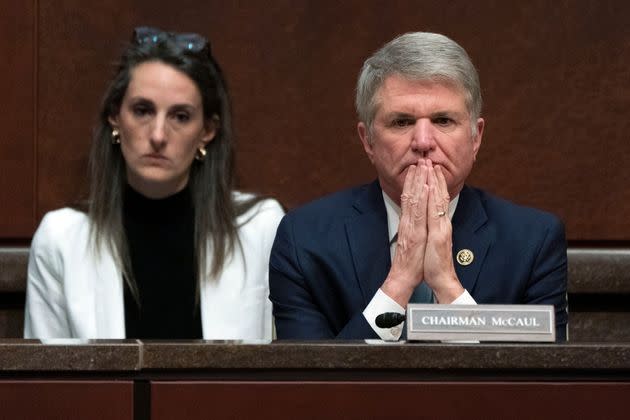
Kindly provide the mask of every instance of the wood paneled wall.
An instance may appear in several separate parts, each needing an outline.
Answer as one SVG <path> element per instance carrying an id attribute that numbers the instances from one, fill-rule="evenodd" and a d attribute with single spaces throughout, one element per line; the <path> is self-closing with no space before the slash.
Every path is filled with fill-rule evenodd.
<path id="1" fill-rule="evenodd" d="M 0 116 L 0 238 L 24 237 L 30 234 L 34 226 L 36 217 L 35 212 L 36 199 L 35 195 L 36 169 L 35 149 L 38 141 L 36 134 L 36 85 L 35 78 L 36 66 L 34 30 L 36 9 L 33 1 L 17 2 L 0 0 L 0 59 L 0 89 L 2 101 Z"/>
<path id="2" fill-rule="evenodd" d="M 75 0 L 35 0 L 20 2 L 1 0 L 0 51 L 2 58 L 0 84 L 3 100 L 0 125 L 0 240 L 30 237 L 45 212 L 79 198 L 85 191 L 86 154 L 101 98 L 115 62 L 134 25 L 150 25 L 172 30 L 201 32 L 211 40 L 213 51 L 226 71 L 232 95 L 238 144 L 238 172 L 242 188 L 274 195 L 290 208 L 338 189 L 371 180 L 375 175 L 358 142 L 353 104 L 355 79 L 364 58 L 398 34 L 418 30 L 441 32 L 458 41 L 469 52 L 480 73 L 485 105 L 486 130 L 480 156 L 469 182 L 514 201 L 552 211 L 565 221 L 569 239 L 593 241 L 630 239 L 630 165 L 630 70 L 630 2 L 591 0 L 508 2 L 494 1 L 280 0 L 269 2 L 176 1 L 150 0 L 91 2 Z"/>

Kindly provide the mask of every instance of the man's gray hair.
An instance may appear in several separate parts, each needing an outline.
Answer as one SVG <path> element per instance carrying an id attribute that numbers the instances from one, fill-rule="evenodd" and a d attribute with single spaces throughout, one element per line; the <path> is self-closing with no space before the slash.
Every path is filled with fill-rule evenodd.
<path id="1" fill-rule="evenodd" d="M 472 135 L 476 135 L 477 129 L 476 122 L 481 113 L 482 101 L 478 74 L 467 53 L 459 44 L 444 35 L 425 32 L 414 32 L 399 36 L 385 45 L 365 61 L 358 79 L 356 91 L 356 107 L 359 120 L 366 124 L 367 128 L 371 130 L 378 104 L 377 92 L 387 77 L 395 74 L 411 80 L 443 82 L 453 84 L 462 89 L 466 95 L 465 100 L 471 119 Z"/>

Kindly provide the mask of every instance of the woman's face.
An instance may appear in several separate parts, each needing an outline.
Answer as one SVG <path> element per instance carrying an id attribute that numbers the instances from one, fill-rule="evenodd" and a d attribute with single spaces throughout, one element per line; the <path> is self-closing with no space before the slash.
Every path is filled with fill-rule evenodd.
<path id="1" fill-rule="evenodd" d="M 206 146 L 216 135 L 216 127 L 214 121 L 205 121 L 201 95 L 194 81 L 185 74 L 167 64 L 157 61 L 150 61 L 139 64 L 132 69 L 130 80 L 118 114 L 110 117 L 109 121 L 113 128 L 118 129 L 120 134 L 120 146 L 126 165 L 127 181 L 135 190 L 149 198 L 161 198 L 169 196 L 183 189 L 188 182 L 191 166 L 197 150 Z"/>

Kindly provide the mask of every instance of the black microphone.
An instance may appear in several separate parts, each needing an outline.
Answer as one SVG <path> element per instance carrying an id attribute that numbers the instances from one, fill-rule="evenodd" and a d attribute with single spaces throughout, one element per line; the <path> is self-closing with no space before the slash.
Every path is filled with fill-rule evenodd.
<path id="1" fill-rule="evenodd" d="M 405 321 L 406 315 L 394 312 L 387 312 L 381 314 L 376 317 L 375 321 L 376 325 L 380 328 L 390 328 L 398 325 Z"/>

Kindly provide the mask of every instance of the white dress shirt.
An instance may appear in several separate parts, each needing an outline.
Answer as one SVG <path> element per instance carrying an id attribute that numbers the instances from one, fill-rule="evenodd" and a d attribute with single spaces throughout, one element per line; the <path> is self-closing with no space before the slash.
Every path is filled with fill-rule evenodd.
<path id="1" fill-rule="evenodd" d="M 379 288 L 363 312 L 364 316 L 371 327 L 379 336 L 382 340 L 393 341 L 398 340 L 401 336 L 404 323 L 391 328 L 381 328 L 375 325 L 376 316 L 386 312 L 394 312 L 404 314 L 406 310 Z M 396 242 L 392 241 L 398 230 L 401 212 L 401 208 L 388 196 L 383 192 L 383 196 L 386 209 L 388 226 L 388 231 L 390 246 L 390 253 L 392 261 L 395 254 L 396 246 Z M 463 290 L 465 291 L 456 299 L 450 304 L 477 304 L 467 290 Z M 458 194 L 449 204 L 448 214 L 451 221 L 455 212 L 459 198 Z"/>

